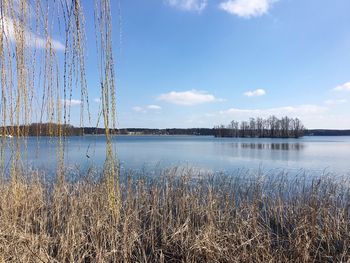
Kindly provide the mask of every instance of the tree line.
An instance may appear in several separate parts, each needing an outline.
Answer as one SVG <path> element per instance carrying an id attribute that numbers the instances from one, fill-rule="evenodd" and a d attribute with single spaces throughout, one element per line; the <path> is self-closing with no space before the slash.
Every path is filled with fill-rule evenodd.
<path id="1" fill-rule="evenodd" d="M 279 119 L 275 116 L 271 116 L 267 119 L 261 118 L 251 118 L 247 121 L 238 122 L 233 120 L 230 124 L 226 125 L 221 125 L 214 127 L 214 135 L 217 137 L 241 137 L 274 138 L 298 138 L 304 136 L 305 128 L 301 121 L 297 118 L 290 118 L 286 116 Z"/>
<path id="2" fill-rule="evenodd" d="M 51 136 L 55 137 L 61 134 L 68 136 L 100 135 L 105 134 L 105 129 L 97 127 L 74 127 L 73 125 L 52 123 L 33 123 L 28 125 L 12 126 L 0 127 L 0 137 L 3 136 L 10 135 L 16 137 L 18 128 L 20 136 Z M 110 134 L 123 135 L 192 135 L 213 136 L 215 131 L 211 128 L 169 128 L 165 129 L 139 128 L 122 128 L 120 129 L 110 129 Z"/>
<path id="3" fill-rule="evenodd" d="M 257 118 L 251 118 L 247 121 L 240 122 L 233 121 L 228 125 L 220 125 L 213 128 L 174 128 L 168 129 L 132 128 L 110 129 L 110 134 L 129 135 L 198 135 L 205 136 L 228 137 L 260 137 L 283 138 L 297 138 L 306 135 L 349 135 L 350 131 L 314 130 L 305 130 L 304 126 L 298 118 L 295 119 L 286 117 L 279 119 L 274 116 L 272 116 L 267 119 Z M 73 125 L 52 123 L 34 123 L 27 125 L 0 127 L 0 137 L 8 135 L 17 136 L 17 130 L 23 136 L 58 136 L 61 134 L 68 136 L 99 135 L 105 134 L 105 129 L 97 127 L 74 127 Z"/>

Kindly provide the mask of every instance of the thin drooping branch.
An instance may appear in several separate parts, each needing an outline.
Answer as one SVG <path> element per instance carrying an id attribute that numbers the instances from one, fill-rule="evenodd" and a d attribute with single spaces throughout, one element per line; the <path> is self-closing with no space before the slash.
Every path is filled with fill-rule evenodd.
<path id="1" fill-rule="evenodd" d="M 81 0 L 20 0 L 16 1 L 10 0 L 1 0 L 0 5 L 0 40 L 1 100 L 0 104 L 1 118 L 1 174 L 5 175 L 5 150 L 6 144 L 10 143 L 11 154 L 7 153 L 10 157 L 12 169 L 19 169 L 22 162 L 23 146 L 29 133 L 29 123 L 39 122 L 39 128 L 36 134 L 41 135 L 42 123 L 48 123 L 48 133 L 53 136 L 59 136 L 58 166 L 62 166 L 64 162 L 64 143 L 65 127 L 71 123 L 71 103 L 75 88 L 80 91 L 80 126 L 84 126 L 84 118 L 88 117 L 89 123 L 91 118 L 89 107 L 88 90 L 86 78 L 86 63 L 85 59 L 86 43 L 84 16 Z M 59 41 L 53 39 L 52 35 L 57 32 L 61 32 L 62 27 L 64 45 Z M 63 168 L 58 170 L 58 174 L 62 175 Z M 14 137 L 10 141 L 8 137 Z"/>
<path id="2" fill-rule="evenodd" d="M 101 101 L 105 132 L 107 141 L 106 151 L 105 174 L 107 189 L 109 197 L 109 205 L 115 219 L 118 220 L 120 213 L 120 208 L 121 204 L 120 197 L 120 191 L 118 183 L 119 179 L 119 172 L 117 160 L 115 157 L 115 152 L 113 151 L 111 127 L 116 128 L 116 90 L 114 63 L 112 45 L 112 29 L 111 4 L 109 0 L 95 0 L 95 24 L 96 44 L 98 52 L 98 60 L 100 71 Z"/>

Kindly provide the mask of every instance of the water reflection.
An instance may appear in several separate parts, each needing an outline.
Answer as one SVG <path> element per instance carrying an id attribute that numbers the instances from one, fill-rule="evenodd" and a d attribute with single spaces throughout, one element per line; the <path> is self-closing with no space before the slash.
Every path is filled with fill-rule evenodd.
<path id="1" fill-rule="evenodd" d="M 234 142 L 233 147 L 245 149 L 249 149 L 268 150 L 273 150 L 292 151 L 300 151 L 304 149 L 305 147 L 306 146 L 302 143 L 245 143 L 241 142 L 243 143 L 235 143 Z"/>
<path id="2" fill-rule="evenodd" d="M 330 171 L 349 172 L 350 168 L 349 156 L 350 152 L 350 137 L 306 137 L 299 139 L 237 138 L 218 138 L 201 136 L 119 136 L 114 139 L 117 156 L 122 167 L 126 169 L 143 169 L 143 167 L 155 167 L 158 163 L 162 167 L 171 167 L 185 165 L 216 171 L 231 171 L 242 168 L 257 169 L 261 167 L 268 169 L 279 168 L 296 170 L 303 169 L 322 171 L 326 168 Z M 87 136 L 85 137 L 68 137 L 65 150 L 66 164 L 70 167 L 78 166 L 83 167 L 95 166 L 102 167 L 105 160 L 105 150 L 106 142 L 104 136 Z M 56 172 L 57 150 L 56 138 L 51 139 L 44 137 L 34 138 L 28 138 L 25 148 L 23 145 L 23 154 L 24 162 L 35 169 L 45 167 Z M 4 151 L 4 162 L 7 169 L 11 169 L 11 162 L 13 153 L 12 144 L 6 144 Z"/>

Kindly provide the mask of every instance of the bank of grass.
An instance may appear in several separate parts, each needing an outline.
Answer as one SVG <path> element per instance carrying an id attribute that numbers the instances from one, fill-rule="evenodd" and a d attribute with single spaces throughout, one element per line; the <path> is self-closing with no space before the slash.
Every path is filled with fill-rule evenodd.
<path id="1" fill-rule="evenodd" d="M 105 182 L 91 179 L 95 174 L 71 183 L 63 183 L 59 186 L 43 182 L 41 175 L 33 173 L 31 177 L 14 183 L 3 181 L 0 185 L 0 262 L 350 262 L 350 189 L 348 181 L 325 176 L 311 179 L 306 175 L 291 177 L 282 173 L 273 175 L 265 174 L 252 175 L 248 173 L 238 172 L 234 175 L 203 175 L 191 169 L 172 169 L 161 171 L 153 178 L 131 175 L 123 179 L 121 184 L 122 204 L 120 218 L 113 219 L 109 210 Z"/>

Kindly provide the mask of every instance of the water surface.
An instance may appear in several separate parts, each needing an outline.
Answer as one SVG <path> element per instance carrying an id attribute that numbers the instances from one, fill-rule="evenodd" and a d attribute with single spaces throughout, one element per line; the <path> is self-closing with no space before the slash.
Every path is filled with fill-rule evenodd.
<path id="1" fill-rule="evenodd" d="M 325 171 L 341 173 L 350 173 L 350 136 L 338 137 L 305 137 L 297 139 L 242 138 L 216 138 L 209 136 L 118 136 L 113 138 L 113 142 L 120 163 L 123 169 L 151 169 L 155 167 L 189 166 L 216 172 L 221 171 L 229 172 L 239 168 L 252 169 L 286 169 L 292 171 L 303 169 L 308 171 L 321 172 Z M 83 137 L 67 137 L 65 145 L 66 164 L 70 167 L 87 167 L 91 165 L 102 166 L 105 159 L 105 148 L 106 142 L 104 136 L 87 136 Z M 38 137 L 27 138 L 26 145 L 22 151 L 26 165 L 36 168 L 54 168 L 56 163 L 57 143 L 57 138 Z M 8 140 L 8 144 L 5 150 L 5 162 L 9 163 L 12 156 L 10 140 Z"/>

